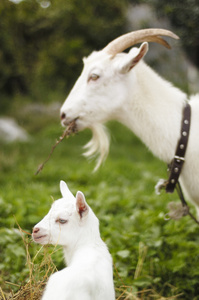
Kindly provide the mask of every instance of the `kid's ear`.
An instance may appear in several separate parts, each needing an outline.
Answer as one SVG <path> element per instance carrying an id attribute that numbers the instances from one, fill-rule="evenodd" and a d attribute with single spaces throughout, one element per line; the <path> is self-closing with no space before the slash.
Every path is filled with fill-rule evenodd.
<path id="1" fill-rule="evenodd" d="M 124 74 L 128 72 L 144 57 L 148 50 L 148 43 L 146 42 L 142 43 L 142 44 L 139 49 L 136 49 L 137 50 L 138 50 L 136 54 L 135 55 L 135 48 L 134 48 L 125 56 L 120 65 L 119 68 L 120 73 Z"/>
<path id="2" fill-rule="evenodd" d="M 79 191 L 78 191 L 76 195 L 76 208 L 78 213 L 80 217 L 81 218 L 85 217 L 88 213 L 89 212 L 89 208 L 87 204 L 83 193 Z"/>
<path id="3" fill-rule="evenodd" d="M 60 190 L 63 197 L 64 198 L 69 198 L 73 197 L 74 198 L 73 194 L 71 193 L 66 183 L 62 180 L 60 182 Z"/>

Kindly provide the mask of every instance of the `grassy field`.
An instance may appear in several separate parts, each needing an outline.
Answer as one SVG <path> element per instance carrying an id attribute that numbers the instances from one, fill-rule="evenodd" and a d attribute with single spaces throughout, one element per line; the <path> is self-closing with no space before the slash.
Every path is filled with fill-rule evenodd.
<path id="1" fill-rule="evenodd" d="M 62 129 L 59 123 L 59 117 L 39 113 L 25 112 L 19 109 L 14 109 L 9 113 L 15 116 L 23 127 L 27 129 L 31 137 L 30 141 L 26 143 L 5 144 L 0 141 L 0 289 L 0 300 L 4 293 L 11 291 L 15 292 L 32 277 L 36 282 L 42 279 L 45 274 L 54 271 L 54 265 L 59 269 L 64 267 L 61 249 L 47 246 L 42 248 L 32 242 L 31 237 L 25 233 L 21 234 L 19 228 L 31 234 L 32 227 L 47 213 L 53 200 L 60 197 L 59 183 L 61 179 L 66 181 L 70 189 L 75 193 L 79 189 L 85 194 L 87 201 L 100 220 L 101 236 L 108 246 L 114 260 L 114 276 L 117 299 L 199 299 L 199 227 L 188 216 L 178 221 L 165 221 L 164 216 L 168 211 L 167 206 L 170 201 L 178 201 L 177 194 L 167 195 L 163 192 L 160 196 L 155 195 L 154 187 L 159 178 L 166 178 L 166 165 L 153 156 L 139 140 L 128 130 L 119 124 L 113 123 L 109 124 L 112 142 L 109 155 L 105 163 L 96 173 L 92 173 L 95 163 L 87 161 L 81 154 L 83 145 L 90 139 L 91 133 L 87 131 L 78 134 L 60 143 L 41 173 L 36 176 L 34 174 L 39 164 L 47 158 L 52 146 L 62 133 Z"/>

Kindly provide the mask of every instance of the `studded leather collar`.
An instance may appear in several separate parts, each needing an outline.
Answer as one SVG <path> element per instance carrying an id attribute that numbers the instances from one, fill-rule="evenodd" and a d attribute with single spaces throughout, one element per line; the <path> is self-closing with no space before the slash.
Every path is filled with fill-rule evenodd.
<path id="1" fill-rule="evenodd" d="M 187 103 L 184 108 L 183 113 L 183 117 L 181 127 L 181 135 L 179 140 L 177 146 L 174 158 L 173 159 L 169 166 L 169 170 L 170 174 L 168 181 L 166 185 L 166 192 L 169 193 L 173 193 L 174 190 L 181 172 L 185 159 L 185 155 L 187 147 L 189 135 L 191 119 L 191 108 L 189 104 Z"/>

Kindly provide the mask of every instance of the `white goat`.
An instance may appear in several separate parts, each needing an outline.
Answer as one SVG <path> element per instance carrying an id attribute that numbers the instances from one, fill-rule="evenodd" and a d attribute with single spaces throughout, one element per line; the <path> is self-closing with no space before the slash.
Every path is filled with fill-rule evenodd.
<path id="1" fill-rule="evenodd" d="M 36 243 L 45 244 L 59 244 L 63 246 L 63 250 L 66 263 L 68 267 L 51 275 L 44 293 L 42 300 L 103 300 L 111 300 L 115 299 L 112 268 L 112 259 L 107 247 L 100 237 L 99 226 L 99 221 L 91 209 L 86 202 L 83 193 L 78 191 L 75 198 L 70 191 L 64 181 L 60 181 L 60 188 L 63 198 L 54 202 L 49 212 L 33 229 L 33 238 Z"/>
<path id="2" fill-rule="evenodd" d="M 86 59 L 84 59 L 84 67 L 81 75 L 61 108 L 61 115 L 62 123 L 65 127 L 71 120 L 76 120 L 76 125 L 78 130 L 82 130 L 89 127 L 93 132 L 93 136 L 90 142 L 85 146 L 88 150 L 84 155 L 89 156 L 99 152 L 99 157 L 96 169 L 106 157 L 108 153 L 109 145 L 109 139 L 103 124 L 110 120 L 117 120 L 132 130 L 147 146 L 154 154 L 166 163 L 170 163 L 174 156 L 178 140 L 180 136 L 180 131 L 183 108 L 188 99 L 186 94 L 159 76 L 141 60 L 148 51 L 148 45 L 147 41 L 155 41 L 168 47 L 168 45 L 160 36 L 169 36 L 175 38 L 179 38 L 170 31 L 160 29 L 147 29 L 129 33 L 118 38 L 110 43 L 102 51 L 94 52 Z M 181 172 L 180 181 L 188 199 L 192 201 L 195 205 L 199 217 L 199 140 L 198 136 L 199 124 L 199 94 L 191 97 L 189 102 L 192 110 L 191 127 L 188 146 L 186 153 L 186 161 Z M 132 48 L 129 53 L 120 53 L 125 49 L 139 42 L 145 42 L 138 48 Z"/>

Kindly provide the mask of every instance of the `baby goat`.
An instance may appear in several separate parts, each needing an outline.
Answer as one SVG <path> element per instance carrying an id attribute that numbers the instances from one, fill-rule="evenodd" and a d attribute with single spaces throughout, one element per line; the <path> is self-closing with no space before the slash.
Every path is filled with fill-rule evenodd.
<path id="1" fill-rule="evenodd" d="M 107 247 L 100 237 L 99 226 L 99 222 L 96 216 L 88 205 L 82 192 L 78 191 L 75 198 L 68 188 L 65 182 L 61 180 L 60 187 L 62 198 L 54 202 L 49 212 L 33 229 L 32 237 L 36 243 L 45 244 L 62 245 L 65 259 L 67 267 L 62 270 L 57 272 L 50 276 L 46 289 L 41 300 L 102 300 L 111 300 L 115 299 L 115 294 L 114 290 L 112 266 L 112 259 Z"/>

